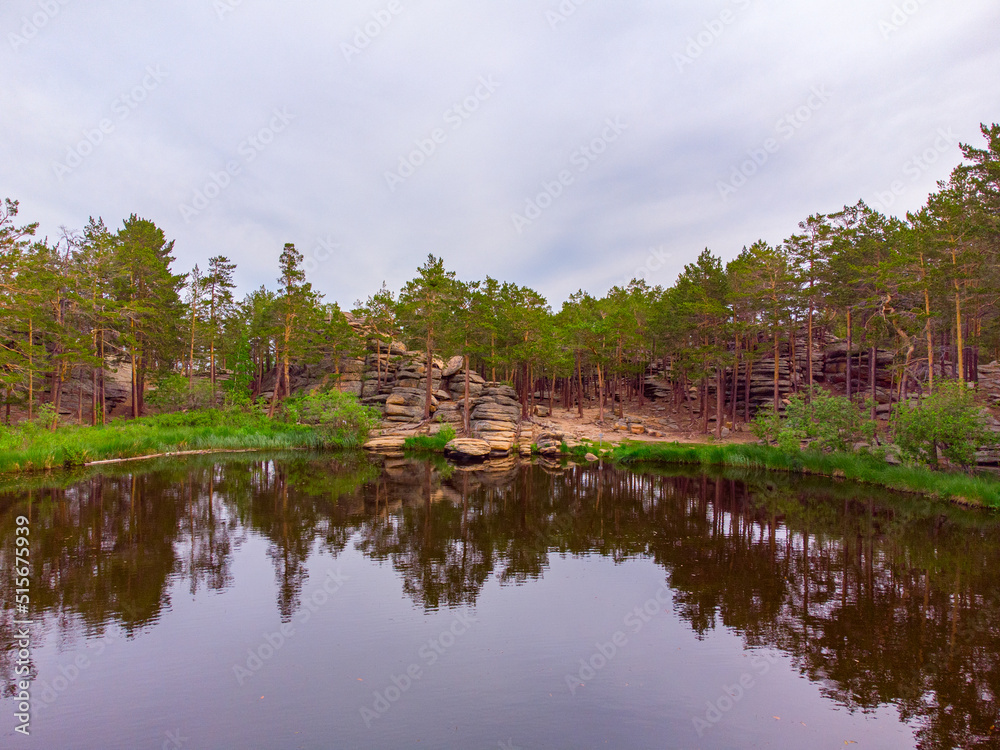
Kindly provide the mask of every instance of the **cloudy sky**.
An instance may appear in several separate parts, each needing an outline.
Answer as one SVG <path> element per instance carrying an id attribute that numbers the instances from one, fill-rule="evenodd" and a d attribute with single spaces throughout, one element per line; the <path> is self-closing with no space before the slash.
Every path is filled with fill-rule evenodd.
<path id="1" fill-rule="evenodd" d="M 0 11 L 0 196 L 21 200 L 21 221 L 40 221 L 40 232 L 54 239 L 62 226 L 79 230 L 93 214 L 115 227 L 132 212 L 154 221 L 174 240 L 178 272 L 221 252 L 237 262 L 240 290 L 275 284 L 277 255 L 291 241 L 306 255 L 312 282 L 329 297 L 347 306 L 386 283 L 396 291 L 431 252 L 465 280 L 490 276 L 534 287 L 556 307 L 578 287 L 598 294 L 637 275 L 666 286 L 706 246 L 727 260 L 756 239 L 780 242 L 807 216 L 864 200 L 893 214 L 916 208 L 960 160 L 959 142 L 982 143 L 978 123 L 1000 121 L 1000 5 L 994 0 L 727 0 L 682 3 L 647 0 L 350 0 L 331 4 L 294 0 L 151 0 L 141 3 L 71 0 L 3 0 Z"/>

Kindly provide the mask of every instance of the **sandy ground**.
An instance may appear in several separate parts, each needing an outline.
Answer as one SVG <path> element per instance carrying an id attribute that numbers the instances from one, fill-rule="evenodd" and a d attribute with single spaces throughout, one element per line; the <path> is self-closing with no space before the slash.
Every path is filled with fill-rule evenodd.
<path id="1" fill-rule="evenodd" d="M 700 420 L 690 429 L 686 429 L 691 420 L 687 413 L 675 415 L 669 413 L 661 406 L 650 405 L 643 408 L 626 408 L 624 417 L 612 416 L 606 409 L 604 424 L 598 424 L 599 409 L 585 407 L 582 419 L 575 407 L 568 411 L 557 406 L 550 417 L 532 417 L 529 422 L 536 430 L 553 429 L 564 433 L 566 437 L 617 444 L 627 440 L 641 442 L 718 443 L 739 443 L 756 442 L 756 438 L 747 430 L 742 430 L 742 425 L 716 442 L 713 425 L 709 434 L 700 431 Z M 643 426 L 646 432 L 638 433 L 614 428 L 622 422 Z M 650 435 L 649 429 L 663 435 Z M 528 425 L 522 426 L 522 433 Z"/>

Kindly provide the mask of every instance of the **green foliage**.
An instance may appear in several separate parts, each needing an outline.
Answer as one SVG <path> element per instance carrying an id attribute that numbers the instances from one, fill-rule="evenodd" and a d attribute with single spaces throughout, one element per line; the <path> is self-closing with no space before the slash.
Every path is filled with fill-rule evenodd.
<path id="1" fill-rule="evenodd" d="M 278 417 L 282 421 L 289 424 L 299 424 L 312 426 L 324 447 L 350 448 L 360 446 L 366 441 L 369 434 L 380 422 L 380 414 L 375 408 L 361 404 L 353 395 L 332 390 L 326 392 L 295 395 L 282 402 Z"/>
<path id="2" fill-rule="evenodd" d="M 254 367 L 251 355 L 251 348 L 249 339 L 246 333 L 242 332 L 233 346 L 232 356 L 234 361 L 230 378 L 223 382 L 223 387 L 226 405 L 232 408 L 243 409 L 249 408 L 251 404 L 251 391 L 254 375 Z"/>
<path id="3" fill-rule="evenodd" d="M 59 423 L 59 416 L 53 404 L 48 402 L 38 405 L 37 409 L 36 407 L 33 423 L 29 425 L 40 429 L 48 430 L 55 428 Z"/>
<path id="4" fill-rule="evenodd" d="M 808 474 L 857 481 L 905 492 L 916 493 L 966 504 L 1000 508 L 1000 481 L 994 478 L 930 471 L 926 468 L 889 465 L 872 454 L 834 452 L 827 454 L 811 451 L 787 451 L 777 447 L 755 444 L 703 445 L 669 443 L 626 443 L 614 449 L 613 460 L 626 464 L 643 463 L 673 463 L 731 467 L 743 470 L 761 470 Z"/>
<path id="5" fill-rule="evenodd" d="M 431 452 L 438 453 L 443 452 L 446 445 L 455 438 L 456 433 L 453 427 L 447 425 L 433 435 L 418 435 L 407 438 L 404 442 L 404 449 L 420 452 Z"/>
<path id="6" fill-rule="evenodd" d="M 905 455 L 917 462 L 937 467 L 938 462 L 938 451 L 952 463 L 968 468 L 975 462 L 975 452 L 979 447 L 996 441 L 996 437 L 987 429 L 983 415 L 969 390 L 956 383 L 939 383 L 936 387 L 934 393 L 915 406 L 906 403 L 900 404 L 896 412 L 895 423 L 896 440 Z"/>
<path id="7" fill-rule="evenodd" d="M 751 424 L 751 430 L 758 438 L 770 443 L 775 443 L 784 450 L 797 450 L 803 441 L 809 441 L 813 449 L 827 452 L 834 451 L 848 452 L 856 442 L 870 442 L 875 435 L 876 423 L 870 418 L 871 402 L 860 405 L 840 396 L 835 396 L 816 386 L 812 393 L 811 403 L 803 392 L 790 397 L 783 418 L 770 408 L 761 410 Z"/>
<path id="8" fill-rule="evenodd" d="M 147 403 L 161 410 L 169 412 L 189 408 L 206 408 L 211 402 L 211 384 L 198 378 L 191 382 L 178 372 L 169 372 L 161 375 L 154 382 L 154 389 L 148 392 L 146 398 Z"/>

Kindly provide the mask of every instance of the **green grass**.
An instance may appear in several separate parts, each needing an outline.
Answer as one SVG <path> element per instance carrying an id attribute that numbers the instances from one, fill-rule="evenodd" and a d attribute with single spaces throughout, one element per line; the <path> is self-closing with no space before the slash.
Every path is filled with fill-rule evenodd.
<path id="1" fill-rule="evenodd" d="M 11 428 L 0 428 L 0 473 L 29 472 L 84 465 L 94 461 L 129 458 L 184 451 L 219 450 L 267 450 L 336 448 L 315 427 L 270 420 L 259 414 L 213 410 L 204 410 L 186 413 L 162 415 L 127 421 L 115 421 L 105 426 L 63 426 L 52 432 L 30 423 Z"/>
<path id="2" fill-rule="evenodd" d="M 721 466 L 805 474 L 839 478 L 876 485 L 899 491 L 922 494 L 965 504 L 1000 509 L 1000 479 L 989 477 L 937 471 L 915 466 L 894 466 L 873 455 L 844 453 L 788 452 L 771 446 L 756 444 L 711 445 L 668 443 L 625 443 L 613 450 L 612 459 L 622 464 L 660 463 L 698 464 L 704 466 Z M 586 451 L 586 446 L 581 446 L 573 452 Z"/>
<path id="3" fill-rule="evenodd" d="M 450 426 L 445 426 L 435 434 L 431 435 L 418 435 L 406 438 L 404 442 L 404 450 L 422 453 L 443 453 L 448 442 L 455 438 L 456 434 L 455 430 Z"/>

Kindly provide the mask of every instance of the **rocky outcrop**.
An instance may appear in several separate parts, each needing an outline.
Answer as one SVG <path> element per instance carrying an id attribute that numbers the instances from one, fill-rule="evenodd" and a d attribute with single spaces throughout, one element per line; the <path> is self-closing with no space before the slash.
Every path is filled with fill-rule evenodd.
<path id="1" fill-rule="evenodd" d="M 405 436 L 399 435 L 394 435 L 390 436 L 381 436 L 372 438 L 363 446 L 365 450 L 379 453 L 388 457 L 403 457 Z"/>
<path id="2" fill-rule="evenodd" d="M 543 430 L 534 437 L 534 443 L 540 455 L 552 457 L 561 455 L 562 451 L 562 444 L 564 440 L 564 433 L 556 430 Z"/>
<path id="3" fill-rule="evenodd" d="M 471 421 L 470 425 L 473 435 L 489 443 L 494 453 L 509 454 L 516 440 L 519 432 L 521 408 L 516 398 L 516 392 L 510 386 L 494 383 L 485 383 L 480 396 L 471 402 Z"/>
<path id="4" fill-rule="evenodd" d="M 492 449 L 491 443 L 481 440 L 472 438 L 456 438 L 448 443 L 444 450 L 446 457 L 462 461 L 480 461 L 490 456 Z"/>

